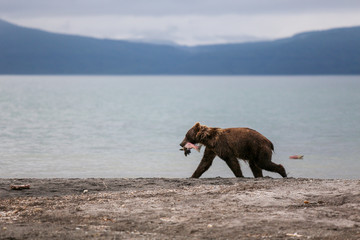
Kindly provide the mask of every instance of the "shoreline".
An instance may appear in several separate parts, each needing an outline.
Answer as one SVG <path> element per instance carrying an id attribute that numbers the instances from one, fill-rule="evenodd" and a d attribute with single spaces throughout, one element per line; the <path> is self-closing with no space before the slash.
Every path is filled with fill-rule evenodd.
<path id="1" fill-rule="evenodd" d="M 60 178 L 43 179 L 27 178 L 15 179 L 0 178 L 0 239 L 262 239 L 360 239 L 360 180 L 330 179 L 278 178 L 202 178 L 198 179 L 160 178 Z M 30 184 L 30 189 L 18 190 L 11 190 L 10 185 Z"/>

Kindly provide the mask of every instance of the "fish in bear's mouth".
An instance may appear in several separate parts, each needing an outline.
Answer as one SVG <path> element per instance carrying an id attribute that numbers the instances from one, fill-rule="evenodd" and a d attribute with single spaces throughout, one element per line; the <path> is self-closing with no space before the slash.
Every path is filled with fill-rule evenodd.
<path id="1" fill-rule="evenodd" d="M 183 148 L 179 150 L 184 151 L 185 156 L 189 155 L 191 153 L 191 149 L 193 148 L 199 152 L 200 152 L 201 146 L 202 145 L 198 145 L 200 146 L 193 144 L 189 142 L 187 142 Z"/>

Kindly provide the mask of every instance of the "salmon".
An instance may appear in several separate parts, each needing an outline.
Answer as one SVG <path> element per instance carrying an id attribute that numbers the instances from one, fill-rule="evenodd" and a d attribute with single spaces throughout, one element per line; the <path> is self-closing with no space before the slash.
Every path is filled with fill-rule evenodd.
<path id="1" fill-rule="evenodd" d="M 193 148 L 199 152 L 200 152 L 200 147 L 189 142 L 185 144 L 187 145 L 184 146 L 184 148 L 191 149 Z"/>
<path id="2" fill-rule="evenodd" d="M 187 142 L 183 148 L 179 150 L 184 151 L 185 156 L 189 155 L 191 153 L 191 149 L 193 148 L 199 152 L 200 152 L 200 150 L 201 146 L 198 146 L 189 142 Z"/>

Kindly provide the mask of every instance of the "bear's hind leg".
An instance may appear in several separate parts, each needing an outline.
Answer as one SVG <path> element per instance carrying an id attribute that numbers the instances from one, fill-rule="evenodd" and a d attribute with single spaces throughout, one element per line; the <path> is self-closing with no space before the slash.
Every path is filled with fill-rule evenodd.
<path id="1" fill-rule="evenodd" d="M 259 157 L 256 162 L 256 165 L 262 169 L 273 172 L 277 172 L 278 173 L 283 177 L 287 177 L 287 175 L 284 167 L 280 164 L 276 164 L 271 161 L 272 153 L 268 151 L 263 151 L 260 155 L 259 153 Z"/>
<path id="2" fill-rule="evenodd" d="M 263 177 L 262 170 L 262 169 L 257 166 L 254 161 L 250 160 L 249 163 L 250 168 L 255 178 Z"/>

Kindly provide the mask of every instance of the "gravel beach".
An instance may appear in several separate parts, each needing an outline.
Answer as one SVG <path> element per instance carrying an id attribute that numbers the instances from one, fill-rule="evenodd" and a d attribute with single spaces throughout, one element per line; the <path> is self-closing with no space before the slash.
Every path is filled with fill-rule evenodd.
<path id="1" fill-rule="evenodd" d="M 0 179 L 0 239 L 340 239 L 360 239 L 360 180 L 269 178 L 241 178 L 181 179 L 169 178 L 101 179 Z M 30 189 L 12 190 L 11 185 L 30 185 Z"/>

